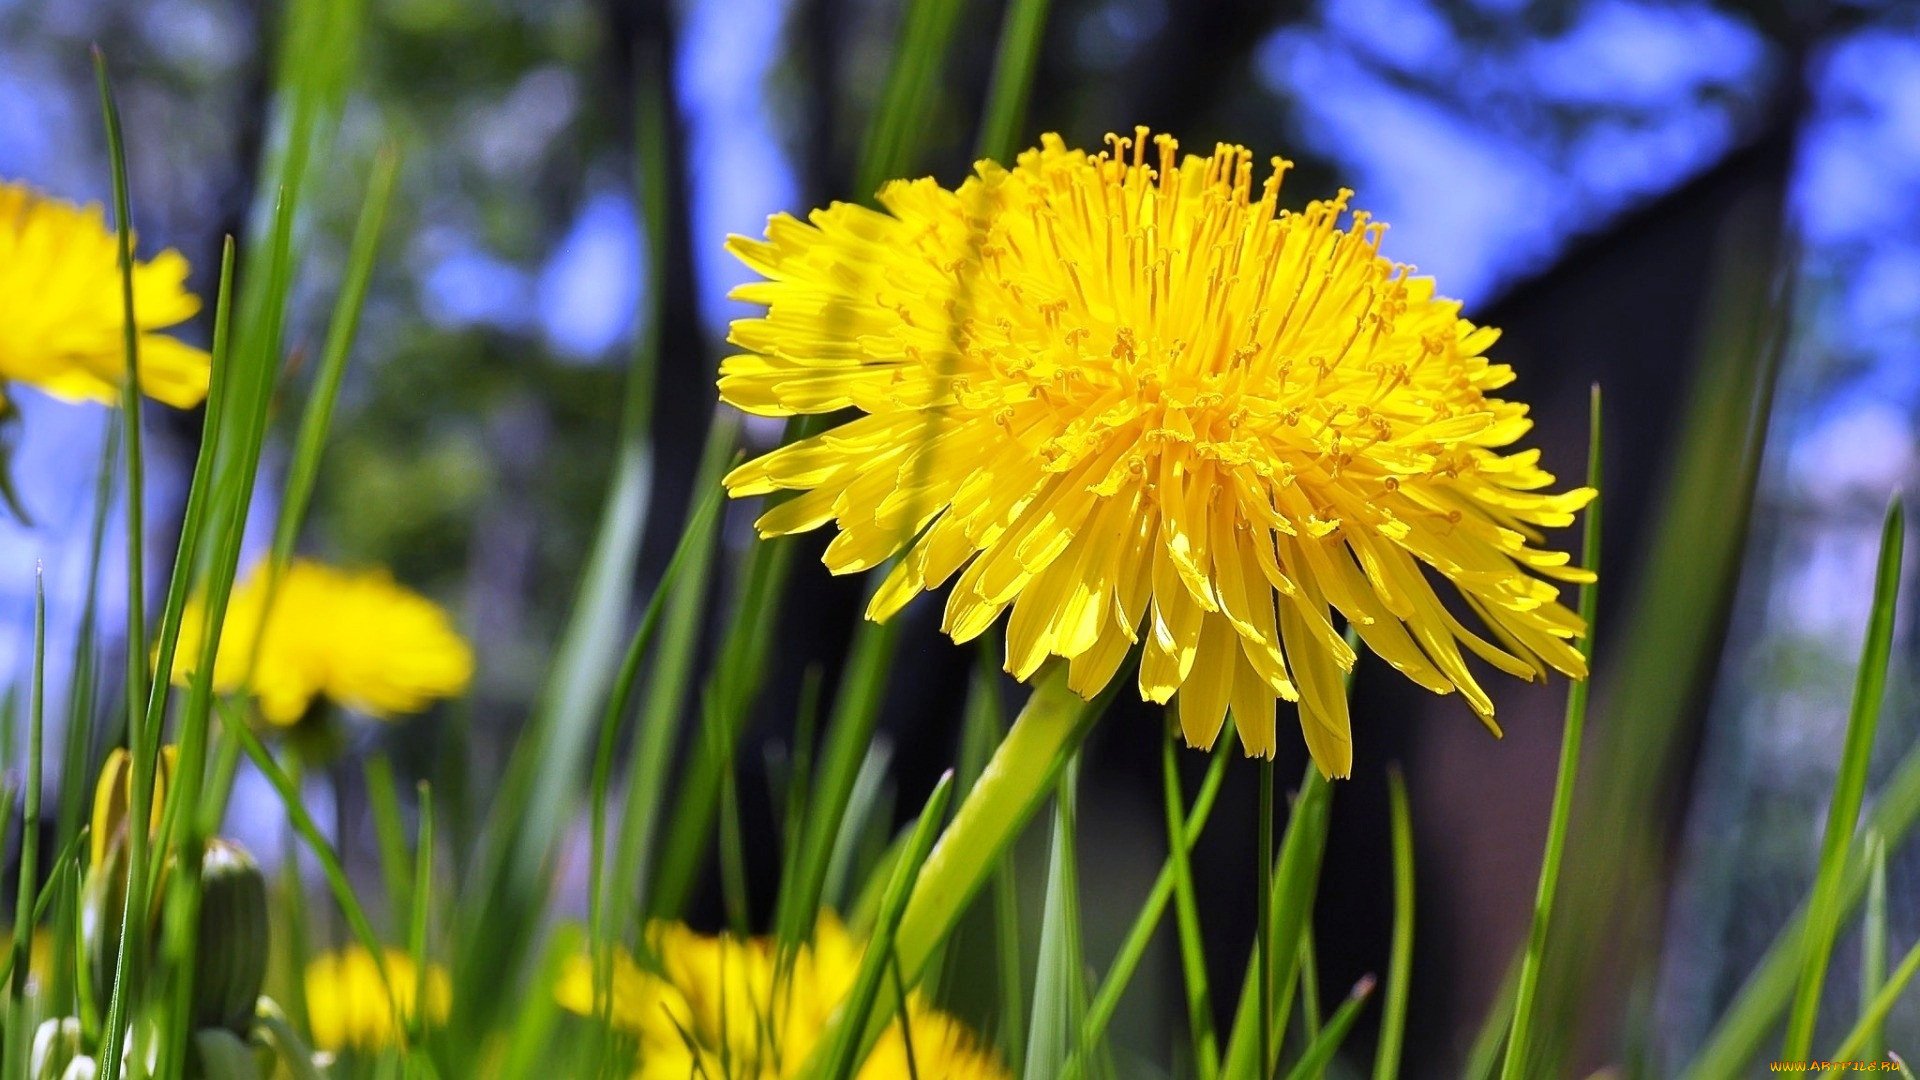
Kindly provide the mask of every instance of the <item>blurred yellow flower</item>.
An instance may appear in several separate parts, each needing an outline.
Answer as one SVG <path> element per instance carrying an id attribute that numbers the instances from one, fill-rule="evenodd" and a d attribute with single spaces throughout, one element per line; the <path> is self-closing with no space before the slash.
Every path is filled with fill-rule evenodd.
<path id="1" fill-rule="evenodd" d="M 1569 525 L 1594 492 L 1552 494 L 1537 451 L 1498 454 L 1530 429 L 1526 405 L 1491 397 L 1514 373 L 1483 356 L 1498 332 L 1469 322 L 1423 278 L 1378 253 L 1383 226 L 1347 209 L 1350 191 L 1292 213 L 1277 207 L 1285 160 L 1257 185 L 1250 151 L 1230 144 L 1180 160 L 1175 140 L 1139 129 L 1092 156 L 1048 136 L 1009 170 L 987 160 L 955 191 L 927 179 L 889 183 L 876 210 L 849 204 L 770 220 L 765 241 L 734 237 L 729 248 L 763 279 L 732 293 L 769 311 L 734 323 L 718 386 L 724 401 L 767 417 L 856 409 L 863 415 L 737 467 L 725 480 L 732 496 L 803 492 L 767 510 L 756 525 L 766 537 L 838 524 L 823 561 L 835 574 L 867 570 L 900 555 L 867 609 L 879 621 L 956 575 L 943 626 L 959 642 L 978 636 L 1008 610 L 1006 669 L 1024 681 L 1052 655 L 1067 658 L 1072 689 L 1089 698 L 1109 682 L 1135 643 L 1142 698 L 1175 704 L 1188 743 L 1212 746 L 1230 708 L 1249 754 L 1275 754 L 1275 700 L 1297 701 L 1307 746 L 1324 774 L 1347 775 L 1353 755 L 1342 675 L 1356 660 L 1333 615 L 1397 669 L 1435 693 L 1459 691 L 1490 728 L 1494 709 L 1460 649 L 1520 678 L 1587 671 L 1572 641 L 1585 631 L 1552 582 L 1589 581 L 1539 530 Z M 1494 640 L 1468 630 L 1435 592 L 1429 574 L 1448 579 Z"/>
<path id="2" fill-rule="evenodd" d="M 274 724 L 291 725 L 301 720 L 314 697 L 323 696 L 343 706 L 382 719 L 421 711 L 434 700 L 460 694 L 470 682 L 474 663 L 471 649 L 445 611 L 429 600 L 395 583 L 385 570 L 351 571 L 295 559 L 280 578 L 263 628 L 260 619 L 267 597 L 267 564 L 262 562 L 234 587 L 223 622 L 221 645 L 214 664 L 213 687 L 223 693 L 238 688 L 252 667 L 251 687 L 263 717 Z M 172 680 L 184 685 L 194 673 L 206 616 L 203 598 L 195 598 L 184 611 Z M 259 658 L 255 664 L 252 649 L 258 633 Z"/>
<path id="3" fill-rule="evenodd" d="M 400 1044 L 403 1033 L 396 1021 L 412 1023 L 421 972 L 408 952 L 396 949 L 384 949 L 383 958 L 393 991 L 390 997 L 372 955 L 363 947 L 353 946 L 317 956 L 307 965 L 304 982 L 311 1037 L 316 1048 L 331 1051 L 351 1050 L 372 1051 Z M 449 974 L 437 965 L 430 965 L 426 974 L 426 1015 L 430 1024 L 444 1021 L 452 1004 Z"/>
<path id="4" fill-rule="evenodd" d="M 40 195 L 24 185 L 0 182 L 0 380 L 31 384 L 62 400 L 116 403 L 125 371 L 122 285 L 116 236 L 98 205 L 78 206 Z M 200 308 L 199 300 L 184 288 L 189 266 L 180 252 L 169 250 L 134 266 L 134 305 L 138 325 L 141 391 L 174 407 L 191 407 L 206 397 L 210 375 L 210 354 L 157 332 L 191 318 Z"/>
<path id="5" fill-rule="evenodd" d="M 661 967 L 657 973 L 644 970 L 624 953 L 615 959 L 611 1008 L 612 1025 L 639 1040 L 637 1080 L 681 1080 L 694 1075 L 729 1076 L 739 1080 L 778 1080 L 796 1076 L 819 1042 L 828 1019 L 854 987 L 863 948 L 833 916 L 822 917 L 810 946 L 802 946 L 782 967 L 774 938 L 736 939 L 699 935 L 681 924 L 654 924 L 647 937 Z M 908 1071 L 909 1039 L 896 1017 L 856 1075 L 861 1080 L 1003 1080 L 1011 1075 L 965 1026 L 915 993 L 909 995 L 907 1012 L 913 1070 Z M 595 1016 L 592 962 L 583 955 L 568 964 L 555 991 L 558 1002 L 580 1015 Z"/>

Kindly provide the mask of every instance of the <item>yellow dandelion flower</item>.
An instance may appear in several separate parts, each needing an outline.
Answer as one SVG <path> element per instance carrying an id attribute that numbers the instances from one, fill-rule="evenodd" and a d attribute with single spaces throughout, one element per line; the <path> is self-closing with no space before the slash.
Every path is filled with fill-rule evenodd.
<path id="1" fill-rule="evenodd" d="M 1334 615 L 1399 671 L 1436 693 L 1458 691 L 1491 727 L 1494 708 L 1461 649 L 1519 677 L 1586 673 L 1573 641 L 1585 631 L 1552 582 L 1588 581 L 1539 531 L 1568 525 L 1594 492 L 1549 493 L 1537 450 L 1501 453 L 1530 428 L 1526 405 L 1492 396 L 1514 373 L 1484 356 L 1498 332 L 1472 324 L 1424 278 L 1379 254 L 1383 226 L 1348 208 L 1349 191 L 1292 213 L 1278 208 L 1283 159 L 1257 184 L 1250 152 L 1234 145 L 1179 159 L 1175 140 L 1140 130 L 1092 156 L 1049 135 L 1010 170 L 987 160 L 954 191 L 925 179 L 888 184 L 876 210 L 850 204 L 770 220 L 765 241 L 734 237 L 729 249 L 762 277 L 732 294 L 769 310 L 734 323 L 718 386 L 724 401 L 770 417 L 856 409 L 861 416 L 737 467 L 725 480 L 734 497 L 800 491 L 759 517 L 763 537 L 838 525 L 823 561 L 835 574 L 866 570 L 901 555 L 867 608 L 878 621 L 953 578 L 942 627 L 958 642 L 976 637 L 1008 610 L 1006 669 L 1024 681 L 1052 655 L 1067 659 L 1070 687 L 1088 698 L 1108 684 L 1135 643 L 1142 698 L 1175 704 L 1188 743 L 1212 746 L 1230 708 L 1249 754 L 1274 755 L 1276 700 L 1297 701 L 1305 740 L 1324 774 L 1348 774 L 1352 747 L 1341 674 L 1356 661 Z M 1493 638 L 1470 631 L 1436 593 L 1431 577 L 1445 577 Z"/>
<path id="2" fill-rule="evenodd" d="M 474 655 L 443 608 L 394 582 L 385 570 L 351 571 L 295 559 L 280 578 L 264 626 L 260 619 L 268 597 L 267 565 L 262 562 L 234 587 L 223 622 L 221 646 L 214 665 L 213 688 L 223 692 L 237 689 L 252 667 L 251 686 L 264 719 L 288 726 L 299 721 L 317 695 L 379 719 L 419 712 L 435 700 L 460 694 L 471 680 Z M 194 673 L 205 622 L 204 600 L 196 598 L 184 610 L 173 681 L 184 686 Z M 252 654 L 257 633 L 259 656 Z"/>
<path id="3" fill-rule="evenodd" d="M 122 285 L 116 236 L 98 205 L 78 206 L 40 195 L 22 184 L 0 183 L 0 380 L 30 384 L 62 400 L 116 403 L 125 372 Z M 135 315 L 138 322 L 141 391 L 174 407 L 192 407 L 206 396 L 210 375 L 210 354 L 158 332 L 190 319 L 199 309 L 199 299 L 185 289 L 188 261 L 172 249 L 133 266 Z"/>
<path id="4" fill-rule="evenodd" d="M 863 948 L 830 913 L 821 919 L 811 944 L 800 948 L 782 967 L 774 938 L 736 939 L 701 935 L 680 924 L 654 924 L 647 934 L 660 970 L 646 971 L 625 954 L 615 957 L 610 1018 L 615 1027 L 639 1040 L 637 1080 L 678 1080 L 693 1075 L 730 1076 L 740 1080 L 778 1080 L 797 1076 L 818 1045 L 829 1018 L 854 988 Z M 908 1034 L 896 1018 L 856 1074 L 859 1080 L 900 1080 L 916 1073 L 923 1080 L 1005 1080 L 1010 1074 L 961 1022 L 935 1008 L 917 991 L 908 996 Z M 595 1016 L 592 962 L 582 955 L 568 965 L 554 991 L 560 1005 L 582 1015 Z"/>
<path id="5" fill-rule="evenodd" d="M 304 982 L 311 1037 L 316 1048 L 331 1051 L 353 1050 L 373 1051 L 400 1044 L 403 1033 L 397 1022 L 413 1023 L 421 973 L 410 954 L 398 949 L 383 950 L 383 961 L 392 986 L 391 998 L 372 954 L 358 945 L 316 956 L 305 969 Z M 451 983 L 447 971 L 438 965 L 429 965 L 425 983 L 427 1021 L 436 1024 L 445 1021 L 451 1006 Z"/>

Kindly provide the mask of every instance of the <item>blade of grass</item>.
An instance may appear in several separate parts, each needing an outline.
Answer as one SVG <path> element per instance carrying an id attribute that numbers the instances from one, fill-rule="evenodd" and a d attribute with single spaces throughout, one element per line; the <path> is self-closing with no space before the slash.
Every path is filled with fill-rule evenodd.
<path id="1" fill-rule="evenodd" d="M 1887 982 L 1888 928 L 1886 846 L 1879 834 L 1870 832 L 1866 839 L 1870 870 L 1862 938 L 1861 977 L 1859 999 L 1863 1011 Z M 1860 1048 L 1860 1058 L 1872 1060 L 1881 1059 L 1884 1051 L 1883 1033 L 1878 1024 L 1867 1026 Z"/>
<path id="2" fill-rule="evenodd" d="M 1032 694 L 977 783 L 959 807 L 931 854 L 909 901 L 899 931 L 901 966 L 910 984 L 915 981 L 1019 833 L 1053 787 L 1057 777 L 1119 685 L 1117 679 L 1092 703 L 1081 700 L 1066 685 L 1066 665 L 1061 664 L 1037 677 Z"/>
<path id="3" fill-rule="evenodd" d="M 138 329 L 134 299 L 132 234 L 125 147 L 119 114 L 108 75 L 104 54 L 96 45 L 91 52 L 96 84 L 106 129 L 113 184 L 117 254 L 121 280 L 121 307 L 125 366 L 120 405 L 124 420 L 127 617 L 125 689 L 130 757 L 128 819 L 142 824 L 128 830 L 129 869 L 118 951 L 102 1046 L 120 1047 L 137 997 L 143 993 L 143 970 L 137 961 L 145 952 L 145 920 L 139 914 L 149 910 L 148 840 L 157 742 L 145 721 L 147 663 L 144 570 L 144 472 L 141 443 Z M 107 1053 L 101 1067 L 101 1080 L 118 1080 L 122 1067 L 121 1054 Z"/>
<path id="4" fill-rule="evenodd" d="M 24 1075 L 30 1034 L 27 989 L 32 941 L 37 922 L 34 899 L 38 875 L 38 850 L 41 810 L 45 675 L 45 593 L 43 568 L 37 565 L 35 579 L 34 638 L 24 805 L 21 821 L 20 853 L 16 868 L 18 883 L 13 919 L 11 990 L 8 1000 L 7 1022 L 6 1067 L 9 1075 Z"/>
<path id="5" fill-rule="evenodd" d="M 1901 570 L 1904 521 L 1899 497 L 1890 502 L 1883 527 L 1873 600 L 1841 760 L 1836 779 L 1802 943 L 1800 976 L 1783 1041 L 1782 1059 L 1789 1061 L 1805 1060 L 1810 1055 L 1822 986 L 1842 913 L 1842 877 L 1864 800 L 1871 752 L 1885 689 Z"/>
<path id="6" fill-rule="evenodd" d="M 1375 982 L 1373 976 L 1366 976 L 1355 985 L 1345 1001 L 1320 1032 L 1309 1044 L 1301 1058 L 1287 1074 L 1288 1080 L 1312 1080 L 1325 1075 L 1327 1068 L 1372 992 Z"/>
<path id="7" fill-rule="evenodd" d="M 1303 931 L 1299 949 L 1299 959 L 1298 990 L 1300 998 L 1303 1034 L 1309 1042 L 1317 1038 L 1322 1026 L 1322 1012 L 1319 997 L 1319 979 L 1316 950 L 1311 923 Z"/>
<path id="8" fill-rule="evenodd" d="M 870 749 L 856 778 L 840 832 L 834 844 L 828 867 L 822 898 L 822 907 L 846 911 L 850 883 L 857 871 L 868 872 L 872 867 L 862 859 L 869 854 L 870 838 L 890 833 L 893 801 L 889 796 L 889 769 L 892 759 L 892 748 L 884 742 L 876 742 Z"/>
<path id="9" fill-rule="evenodd" d="M 812 786 L 795 880 L 783 882 L 776 908 L 776 928 L 781 941 L 791 944 L 808 938 L 817 917 L 833 847 L 840 833 L 859 770 L 872 742 L 900 625 L 897 620 L 883 624 L 863 623 L 857 631 L 843 670 L 842 685 L 827 727 L 827 737 Z"/>
<path id="10" fill-rule="evenodd" d="M 928 861 L 954 789 L 952 771 L 942 775 L 928 799 L 899 862 L 895 866 L 850 993 L 822 1033 L 815 1059 L 821 1067 L 817 1073 L 803 1068 L 802 1075 L 817 1075 L 833 1080 L 848 1080 L 867 1048 L 866 1032 L 871 1022 L 886 1019 L 874 1009 L 881 980 L 890 964 L 900 965 L 902 983 L 911 983 L 913 976 L 894 949 L 917 882 Z"/>
<path id="11" fill-rule="evenodd" d="M 1164 810 L 1169 844 L 1168 866 L 1172 869 L 1173 893 L 1184 987 L 1188 1008 L 1188 1023 L 1195 1074 L 1200 1080 L 1213 1080 L 1219 1069 L 1217 1037 L 1213 1022 L 1213 1008 L 1208 983 L 1205 954 L 1188 851 L 1184 799 L 1181 792 L 1173 730 L 1170 724 L 1164 731 L 1162 761 Z M 1226 754 L 1216 752 L 1216 762 L 1224 762 Z"/>
<path id="12" fill-rule="evenodd" d="M 1394 918 L 1383 1014 L 1373 1073 L 1374 1080 L 1395 1080 L 1400 1074 L 1410 982 L 1415 910 L 1413 837 L 1405 780 L 1397 765 L 1389 771 L 1389 785 L 1394 887 Z"/>
<path id="13" fill-rule="evenodd" d="M 421 781 L 416 788 L 419 820 L 414 859 L 411 918 L 408 928 L 408 946 L 415 965 L 416 979 L 412 1000 L 417 1004 L 413 1011 L 416 1026 L 415 1041 L 424 1039 L 433 1018 L 425 1004 L 429 1001 L 428 985 L 430 972 L 429 935 L 432 910 L 432 888 L 435 841 L 433 791 L 429 782 Z"/>
<path id="14" fill-rule="evenodd" d="M 354 891 L 336 852 L 306 808 L 298 783 L 283 770 L 249 727 L 230 705 L 222 703 L 217 710 L 231 737 L 239 741 L 247 757 L 268 781 L 279 797 L 294 831 L 318 862 L 331 893 L 359 945 L 367 951 L 374 964 L 388 999 L 394 1009 L 396 1030 L 407 1030 L 407 1022 L 399 1007 L 385 960 L 385 951 Z"/>
<path id="15" fill-rule="evenodd" d="M 927 120 L 935 110 L 938 90 L 942 83 L 949 43 L 962 5 L 958 0 L 912 0 L 906 11 L 899 46 L 895 49 L 885 91 L 867 134 L 855 187 L 862 201 L 869 200 L 885 181 L 905 175 L 921 157 L 921 149 L 932 127 Z"/>
<path id="16" fill-rule="evenodd" d="M 1859 1059 L 1879 1060 L 1881 1052 L 1868 1049 L 1894 1006 L 1899 1003 L 1908 986 L 1920 970 L 1920 941 L 1904 955 L 1891 977 L 1865 1005 L 1861 1015 L 1829 1060 L 1844 1061 Z"/>
<path id="17" fill-rule="evenodd" d="M 1009 0 L 1002 23 L 998 49 L 975 150 L 975 157 L 1007 162 L 1019 147 L 1027 106 L 1043 40 L 1050 0 Z"/>
<path id="18" fill-rule="evenodd" d="M 1076 1045 L 1086 1006 L 1077 864 L 1076 824 L 1078 757 L 1066 764 L 1056 790 L 1045 897 L 1039 942 L 1039 956 L 1023 1076 L 1057 1076 L 1071 1055 L 1100 1055 L 1099 1044 Z"/>
<path id="19" fill-rule="evenodd" d="M 1765 1043 L 1779 1035 L 1781 1015 L 1794 991 L 1810 900 L 1803 902 L 1780 930 L 1681 1075 L 1686 1080 L 1733 1080 L 1748 1074 L 1750 1065 Z M 1878 834 L 1889 847 L 1897 847 L 1920 817 L 1920 747 L 1907 752 L 1879 791 L 1862 836 L 1856 839 L 1850 851 L 1840 893 L 1839 915 L 1843 920 L 1865 892 L 1870 874 L 1865 834 Z"/>
<path id="20" fill-rule="evenodd" d="M 1265 976 L 1276 989 L 1291 989 L 1295 979 L 1298 950 L 1287 943 L 1297 943 L 1310 917 L 1326 836 L 1332 789 L 1316 769 L 1309 765 L 1300 793 L 1296 798 L 1280 846 L 1280 853 L 1273 879 L 1271 940 L 1278 946 L 1262 963 L 1258 951 L 1248 965 L 1223 1064 L 1223 1076 L 1255 1076 L 1259 1071 L 1259 998 L 1256 979 Z M 1283 994 L 1268 1021 L 1278 1030 L 1284 1030 L 1291 994 Z M 1265 1067 L 1270 1073 L 1275 1064 L 1270 1060 Z"/>
<path id="21" fill-rule="evenodd" d="M 376 849 L 393 928 L 409 927 L 412 920 L 412 859 L 409 855 L 397 785 L 391 763 L 384 753 L 376 752 L 366 757 L 363 770 L 376 839 Z"/>
<path id="22" fill-rule="evenodd" d="M 676 735 L 682 722 L 685 694 L 697 655 L 710 586 L 722 490 L 718 479 L 736 441 L 731 425 L 715 421 L 695 482 L 696 500 L 679 543 L 649 605 L 648 619 L 664 620 L 629 759 L 619 837 L 612 876 L 609 880 L 607 937 L 614 940 L 627 933 L 649 885 L 657 850 L 660 810 L 666 798 L 667 772 L 674 760 Z M 621 687 L 607 708 L 603 738 L 609 737 L 624 712 L 631 682 L 628 669 L 623 666 Z M 628 659 L 637 662 L 649 645 L 637 635 Z"/>
<path id="23" fill-rule="evenodd" d="M 478 881 L 469 887 L 479 900 L 463 909 L 470 915 L 457 937 L 456 981 L 464 985 L 490 985 L 502 979 L 517 979 L 536 935 L 531 931 L 544 895 L 543 867 L 575 805 L 619 652 L 650 502 L 653 462 L 650 445 L 659 353 L 659 292 L 656 288 L 639 300 L 652 308 L 634 342 L 609 484 L 596 534 L 527 735 L 517 745 L 500 798 L 494 801 Z M 664 117 L 668 92 L 658 79 L 661 63 L 644 65 L 653 77 L 642 77 L 636 124 L 638 182 L 652 274 L 668 274 L 664 253 L 667 233 Z M 475 1030 L 487 1030 L 499 996 L 466 995 Z"/>
<path id="24" fill-rule="evenodd" d="M 1531 1026 L 1569 827 L 1583 741 L 1590 680 L 1572 681 L 1567 696 L 1562 741 L 1547 834 L 1526 950 L 1522 961 L 1501 1080 L 1517 1080 L 1528 1067 Z M 1599 492 L 1602 480 L 1602 398 L 1597 383 L 1590 389 L 1590 433 L 1586 487 Z M 1590 662 L 1597 605 L 1597 585 L 1585 583 L 1579 590 L 1578 610 L 1587 632 L 1576 644 L 1582 656 Z M 1583 546 L 1584 567 L 1598 572 L 1601 518 L 1598 495 L 1585 511 Z"/>
<path id="25" fill-rule="evenodd" d="M 1173 893 L 1175 873 L 1170 853 L 1091 1002 L 1080 1045 L 1093 1045 L 1102 1037 L 1143 958 Z M 1224 778 L 1227 762 L 1231 756 L 1232 732 L 1230 727 L 1213 751 L 1208 770 L 1191 809 L 1186 815 L 1183 833 L 1186 850 L 1190 853 L 1205 826 Z M 1083 1063 L 1076 1059 L 1069 1061 L 1062 1073 L 1063 1078 L 1074 1078 Z"/>
<path id="26" fill-rule="evenodd" d="M 1258 1069 L 1261 1076 L 1271 1075 L 1277 1062 L 1274 1032 L 1275 1025 L 1273 1001 L 1274 979 L 1271 973 L 1276 964 L 1276 942 L 1273 915 L 1274 845 L 1273 841 L 1274 801 L 1274 765 L 1271 757 L 1263 757 L 1259 764 L 1259 790 L 1257 815 L 1258 861 L 1257 925 L 1254 970 L 1261 972 L 1257 984 Z M 1286 944 L 1298 962 L 1298 952 L 1291 937 Z"/>

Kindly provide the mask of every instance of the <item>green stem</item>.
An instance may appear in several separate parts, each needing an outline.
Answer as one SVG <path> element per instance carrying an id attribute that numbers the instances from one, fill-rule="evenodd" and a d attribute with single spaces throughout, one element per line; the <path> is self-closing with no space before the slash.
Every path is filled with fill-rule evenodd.
<path id="1" fill-rule="evenodd" d="M 1066 665 L 1059 664 L 1039 678 L 1025 707 L 934 847 L 921 871 L 902 918 L 896 941 L 902 972 L 911 985 L 1048 794 L 1105 703 L 1106 695 L 1090 705 L 1068 689 Z"/>

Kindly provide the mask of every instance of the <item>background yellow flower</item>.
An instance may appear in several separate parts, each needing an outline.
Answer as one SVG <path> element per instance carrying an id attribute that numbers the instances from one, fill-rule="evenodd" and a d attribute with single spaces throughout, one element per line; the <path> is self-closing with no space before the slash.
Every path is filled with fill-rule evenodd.
<path id="1" fill-rule="evenodd" d="M 402 950 L 386 949 L 382 957 L 392 986 L 391 998 L 372 955 L 363 947 L 353 946 L 314 957 L 305 970 L 306 1004 L 314 1046 L 324 1050 L 375 1050 L 399 1044 L 402 1034 L 396 1019 L 413 1020 L 420 973 L 412 957 Z M 434 964 L 426 973 L 426 1015 L 430 1022 L 439 1023 L 447 1017 L 451 1002 L 451 987 L 448 972 Z"/>
<path id="2" fill-rule="evenodd" d="M 639 1039 L 639 1080 L 679 1080 L 702 1070 L 719 1077 L 724 1057 L 729 1075 L 744 1080 L 775 1080 L 796 1076 L 819 1042 L 826 1022 L 853 989 L 863 948 L 831 914 L 820 920 L 812 942 L 787 959 L 784 970 L 774 938 L 739 939 L 701 935 L 681 924 L 653 924 L 648 938 L 661 966 L 658 973 L 646 971 L 623 953 L 615 959 L 612 1007 L 613 1026 Z M 923 1080 L 1001 1080 L 1011 1075 L 960 1021 L 936 1009 L 917 991 L 907 1001 L 914 1071 Z M 896 1017 L 856 1075 L 862 1080 L 897 1080 L 909 1076 L 907 1035 Z M 584 1016 L 595 1015 L 591 960 L 583 955 L 570 962 L 554 992 L 563 1006 Z"/>
<path id="3" fill-rule="evenodd" d="M 268 602 L 267 566 L 263 561 L 234 587 L 225 618 L 213 678 L 215 690 L 230 691 L 240 686 L 252 664 L 252 690 L 264 719 L 287 726 L 299 721 L 316 695 L 382 720 L 421 711 L 435 700 L 460 694 L 472 679 L 473 653 L 444 610 L 426 598 L 395 583 L 385 570 L 347 571 L 304 560 L 294 560 L 279 579 L 262 629 L 262 609 Z M 203 602 L 196 598 L 185 609 L 173 675 L 175 683 L 185 684 L 195 670 L 206 615 Z M 257 632 L 259 647 L 257 663 L 252 652 Z"/>
<path id="4" fill-rule="evenodd" d="M 0 379 L 30 384 L 66 401 L 116 402 L 125 371 L 122 284 L 115 237 L 98 205 L 78 206 L 45 197 L 20 184 L 0 183 Z M 192 407 L 206 396 L 210 375 L 210 354 L 158 332 L 191 318 L 200 308 L 199 299 L 185 289 L 188 261 L 171 248 L 134 266 L 135 316 L 138 324 L 141 391 L 174 407 Z"/>

